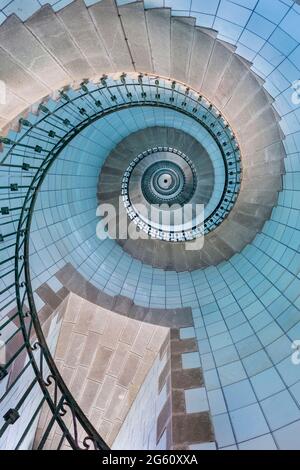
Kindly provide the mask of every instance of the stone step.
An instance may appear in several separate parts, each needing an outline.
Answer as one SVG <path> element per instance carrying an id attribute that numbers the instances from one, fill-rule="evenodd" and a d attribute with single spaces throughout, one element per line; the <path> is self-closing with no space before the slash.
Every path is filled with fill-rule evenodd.
<path id="1" fill-rule="evenodd" d="M 264 182 L 261 180 L 258 181 L 257 185 L 255 185 L 254 181 L 250 180 L 249 181 L 245 180 L 243 180 L 242 185 L 242 190 L 243 192 L 248 191 L 248 192 L 252 191 L 253 193 L 252 198 L 258 199 L 259 198 L 261 193 L 266 193 L 268 192 L 273 193 L 277 191 L 278 193 L 281 189 L 281 182 L 280 178 L 272 176 L 268 178 L 265 178 Z M 254 202 L 253 199 L 252 202 Z"/>
<path id="2" fill-rule="evenodd" d="M 278 115 L 274 112 L 274 108 L 268 106 L 262 110 L 258 111 L 255 117 L 245 122 L 241 121 L 240 126 L 236 130 L 242 138 L 246 140 L 246 139 L 251 138 L 256 134 L 263 131 L 263 129 L 267 129 L 270 126 L 277 122 L 278 122 Z"/>
<path id="3" fill-rule="evenodd" d="M 121 21 L 131 54 L 136 70 L 140 72 L 153 73 L 153 66 L 149 41 L 145 15 L 144 5 L 143 1 L 132 2 L 118 7 Z"/>
<path id="4" fill-rule="evenodd" d="M 276 122 L 271 126 L 269 128 L 265 129 L 260 133 L 250 138 L 245 142 L 244 147 L 245 152 L 249 152 L 252 148 L 252 152 L 257 150 L 264 149 L 276 142 L 281 142 L 284 138 L 284 134 Z"/>
<path id="5" fill-rule="evenodd" d="M 262 76 L 258 74 L 253 70 L 251 70 L 251 71 L 253 75 L 256 79 L 258 83 L 259 83 L 261 87 L 263 87 L 265 83 L 265 80 L 261 77 Z"/>
<path id="6" fill-rule="evenodd" d="M 282 159 L 286 155 L 284 146 L 282 141 L 276 142 L 262 150 L 256 151 L 249 149 L 249 151 L 244 151 L 244 158 L 245 156 L 243 166 L 247 167 L 249 166 L 253 166 L 253 164 L 259 164 L 260 161 L 263 165 L 266 162 L 270 162 L 276 160 L 276 161 Z"/>
<path id="7" fill-rule="evenodd" d="M 256 217 L 264 221 L 269 219 L 268 218 L 270 217 L 272 210 L 273 209 L 268 206 L 260 205 L 242 201 L 241 201 L 239 197 L 235 205 L 235 210 L 247 215 L 251 215 L 252 217 Z"/>
<path id="8" fill-rule="evenodd" d="M 248 179 L 255 178 L 264 175 L 268 176 L 269 175 L 281 175 L 285 173 L 284 162 L 281 160 L 274 160 L 271 164 L 268 162 L 263 163 L 265 164 L 260 163 L 258 159 L 257 162 L 254 166 L 243 167 L 243 178 Z"/>
<path id="9" fill-rule="evenodd" d="M 53 10 L 50 5 L 46 5 L 41 8 L 25 22 L 26 26 L 61 65 L 71 77 L 73 81 L 80 80 L 84 78 L 88 78 L 94 75 L 94 71 L 81 51 L 70 35 L 65 27 Z"/>
<path id="10" fill-rule="evenodd" d="M 168 78 L 171 74 L 171 8 L 155 8 L 145 11 L 148 34 L 150 45 L 154 73 L 155 73 Z"/>
<path id="11" fill-rule="evenodd" d="M 57 13 L 58 16 L 71 37 L 73 42 L 77 44 L 85 58 L 93 70 L 94 74 L 99 77 L 104 74 L 114 72 L 115 68 L 111 61 L 103 42 L 92 20 L 88 10 L 86 7 L 84 0 L 75 0 Z"/>
<path id="12" fill-rule="evenodd" d="M 253 189 L 257 189 L 261 188 L 265 190 L 268 189 L 272 190 L 272 189 L 280 191 L 282 190 L 282 176 L 280 175 L 266 175 L 262 174 L 261 176 L 256 176 L 255 179 L 251 178 L 247 179 L 247 177 L 243 179 L 243 185 L 247 187 L 247 189 L 249 189 L 253 187 Z"/>
<path id="13" fill-rule="evenodd" d="M 208 35 L 214 39 L 216 39 L 218 35 L 218 31 L 211 28 L 200 26 L 196 26 L 197 29 L 201 31 L 207 35 Z"/>
<path id="14" fill-rule="evenodd" d="M 116 191 L 117 190 L 120 192 L 121 185 L 120 184 L 122 177 L 120 179 L 120 176 L 115 176 L 109 175 L 109 177 L 104 175 L 103 174 L 103 178 L 101 182 L 101 188 L 100 186 L 101 192 L 101 193 L 108 192 Z"/>
<path id="15" fill-rule="evenodd" d="M 211 238 L 209 234 L 206 238 L 203 249 L 201 250 L 203 259 L 207 260 L 206 261 L 208 266 L 214 266 L 227 259 L 233 251 L 231 247 L 219 237 L 217 233 L 214 233 L 214 238 Z"/>
<path id="16" fill-rule="evenodd" d="M 115 167 L 111 166 L 105 166 L 102 171 L 102 174 L 109 178 L 111 177 L 122 176 L 123 174 L 123 172 L 119 169 Z"/>
<path id="17" fill-rule="evenodd" d="M 247 105 L 247 107 L 243 107 L 237 115 L 233 119 L 235 124 L 234 124 L 237 130 L 248 125 L 251 122 L 255 122 L 257 117 L 263 112 L 268 109 L 270 109 L 270 103 L 268 94 L 266 93 L 264 89 L 259 89 L 257 93 L 255 94 Z"/>
<path id="18" fill-rule="evenodd" d="M 187 17 L 172 17 L 171 20 L 171 77 L 183 83 L 188 83 L 188 76 L 190 60 L 193 44 L 195 28 L 194 29 L 195 19 Z"/>
<path id="19" fill-rule="evenodd" d="M 226 104 L 223 109 L 224 113 L 226 114 L 231 121 L 238 122 L 238 120 L 233 119 L 239 115 L 244 108 L 246 108 L 253 98 L 261 89 L 261 84 L 253 74 L 250 70 L 238 84 L 235 89 L 231 97 Z M 265 106 L 265 102 L 261 96 L 261 106 Z"/>
<path id="20" fill-rule="evenodd" d="M 236 53 L 235 52 L 235 56 L 244 63 L 247 68 L 249 69 L 253 66 L 253 62 L 252 62 L 249 60 L 241 56 L 240 54 Z"/>
<path id="21" fill-rule="evenodd" d="M 89 7 L 89 11 L 95 25 L 104 43 L 106 49 L 117 71 L 121 73 L 124 72 L 129 72 L 134 70 L 133 62 L 120 20 L 118 11 L 114 0 L 104 0 Z"/>
<path id="22" fill-rule="evenodd" d="M 194 39 L 192 48 L 187 80 L 188 84 L 200 93 L 205 73 L 214 45 L 216 39 L 216 35 L 210 34 L 208 30 L 199 27 L 195 27 L 194 32 Z"/>
<path id="23" fill-rule="evenodd" d="M 2 136 L 7 134 L 10 126 L 14 127 L 14 122 L 11 121 L 15 119 L 18 123 L 18 118 L 16 118 L 19 114 L 23 112 L 26 107 L 28 106 L 28 102 L 18 96 L 10 90 L 8 86 L 6 88 L 6 100 L 5 104 L 0 104 L 0 118 L 1 122 L 0 126 L 1 130 L 0 133 Z"/>
<path id="24" fill-rule="evenodd" d="M 29 73 L 34 75 L 41 85 L 53 90 L 56 90 L 58 86 L 63 86 L 70 82 L 71 78 L 46 49 L 41 44 L 33 34 L 29 31 L 21 20 L 16 15 L 12 15 L 0 26 L 0 46 L 22 67 Z"/>
<path id="25" fill-rule="evenodd" d="M 212 101 L 221 109 L 223 108 L 232 96 L 237 85 L 242 81 L 249 72 L 249 68 L 241 58 L 234 54 L 231 58 L 230 66 L 226 68 L 220 82 L 218 87 L 213 97 Z"/>
<path id="26" fill-rule="evenodd" d="M 274 191 L 266 191 L 262 190 L 258 191 L 243 189 L 239 195 L 239 199 L 241 203 L 247 203 L 266 206 L 273 207 L 277 204 L 278 196 L 278 192 Z"/>
<path id="27" fill-rule="evenodd" d="M 123 155 L 124 154 L 119 151 L 118 152 L 118 147 L 112 151 L 110 155 L 110 166 L 115 169 L 119 171 L 120 169 L 122 172 L 122 169 L 127 167 L 127 159 L 126 162 L 124 162 Z"/>
<path id="28" fill-rule="evenodd" d="M 268 110 L 272 109 L 274 117 L 272 117 L 278 121 L 278 123 L 281 119 L 281 117 L 274 107 L 269 105 L 273 105 L 274 99 L 269 97 L 271 96 L 267 93 L 266 93 L 265 89 L 261 89 L 260 91 L 250 103 L 248 103 L 248 110 L 247 108 L 248 113 L 246 121 L 242 119 L 242 115 L 238 115 L 237 117 L 241 125 L 248 125 L 254 121 L 256 121 L 257 117 Z M 262 94 L 265 105 L 261 107 L 261 101 L 258 97 Z"/>
<path id="29" fill-rule="evenodd" d="M 232 215 L 231 219 L 245 227 L 250 230 L 256 231 L 256 233 L 261 229 L 262 225 L 263 219 L 253 215 L 247 214 L 241 211 L 237 210 L 236 209 Z"/>
<path id="30" fill-rule="evenodd" d="M 47 96 L 51 91 L 48 87 L 42 84 L 35 76 L 28 72 L 18 63 L 4 50 L 0 49 L 1 76 L 1 80 L 5 83 L 8 90 L 8 97 L 11 91 L 19 100 L 11 100 L 17 104 L 21 104 L 22 101 L 26 103 L 25 107 L 40 99 L 41 96 Z M 7 112 L 11 112 L 8 108 L 8 103 L 4 108 L 6 107 Z M 13 99 L 12 94 L 9 98 Z M 1 114 L 1 107 L 0 112 Z"/>
<path id="31" fill-rule="evenodd" d="M 230 258 L 235 254 L 234 251 L 231 246 L 218 236 L 218 229 L 215 230 L 215 231 L 206 236 L 205 245 L 204 244 L 205 248 L 208 241 L 209 250 L 211 246 L 214 250 L 215 256 L 214 265 L 218 264 L 222 261 L 226 260 Z M 219 254 L 219 258 L 216 258 L 217 254 Z"/>
<path id="32" fill-rule="evenodd" d="M 233 55 L 236 48 L 232 47 L 228 47 L 224 42 L 218 40 L 214 42 L 214 47 L 211 53 L 209 61 L 205 72 L 204 79 L 202 84 L 201 91 L 211 102 L 215 95 L 221 80 L 226 70 L 231 67 L 231 60 Z"/>
<path id="33" fill-rule="evenodd" d="M 114 206 L 117 210 L 117 214 L 119 214 L 119 203 L 120 189 L 110 188 L 108 190 L 104 190 L 101 184 L 101 190 L 97 193 L 99 197 L 98 196 L 98 200 L 102 203 L 108 203 Z"/>
<path id="34" fill-rule="evenodd" d="M 246 227 L 228 217 L 222 224 L 226 224 L 226 228 L 220 232 L 218 234 L 221 239 L 232 248 L 232 250 L 236 253 L 240 252 L 245 246 L 247 244 L 251 242 L 257 233 L 256 230 L 251 230 L 251 227 Z"/>

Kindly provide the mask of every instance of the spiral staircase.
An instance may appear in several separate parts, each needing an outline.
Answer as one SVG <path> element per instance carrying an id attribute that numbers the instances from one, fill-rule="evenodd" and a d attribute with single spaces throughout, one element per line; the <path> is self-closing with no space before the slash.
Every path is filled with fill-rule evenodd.
<path id="1" fill-rule="evenodd" d="M 1 145 L 0 176 L 1 205 L 0 220 L 1 281 L 0 440 L 0 449 L 93 449 L 97 450 L 138 448 L 159 449 L 300 449 L 300 367 L 291 362 L 292 344 L 299 339 L 300 302 L 299 207 L 299 106 L 293 104 L 291 84 L 300 74 L 299 54 L 287 86 L 274 80 L 280 93 L 250 60 L 226 36 L 226 28 L 205 27 L 191 12 L 176 12 L 171 1 L 161 7 L 144 1 L 128 2 L 75 0 L 60 9 L 44 4 L 25 20 L 11 13 L 0 26 L 0 78 L 6 85 L 6 102 L 0 105 Z M 160 230 L 150 239 L 96 238 L 97 204 L 111 204 L 118 210 L 117 228 L 132 214 L 128 207 L 140 201 L 141 192 L 151 204 L 167 193 L 172 176 L 183 188 L 174 190 L 181 204 L 191 200 L 204 204 L 204 247 L 197 252 L 190 249 L 198 232 L 194 223 L 190 238 L 179 239 L 163 238 Z M 277 25 L 300 14 L 297 2 L 278 0 L 277 11 L 284 10 Z M 154 405 L 149 416 L 141 416 L 142 410 Z M 153 183 L 156 172 L 164 178 Z M 119 205 L 121 195 L 128 203 Z"/>

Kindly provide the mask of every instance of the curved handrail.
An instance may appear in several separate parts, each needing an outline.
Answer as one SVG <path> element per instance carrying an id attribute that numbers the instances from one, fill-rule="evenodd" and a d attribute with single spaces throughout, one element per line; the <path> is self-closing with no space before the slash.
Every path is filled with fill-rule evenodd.
<path id="1" fill-rule="evenodd" d="M 217 109 L 193 90 L 173 81 L 150 76 L 139 76 L 128 80 L 124 74 L 117 80 L 113 80 L 106 76 L 102 77 L 98 86 L 83 82 L 79 91 L 61 91 L 61 100 L 52 112 L 44 103 L 39 106 L 40 116 L 34 123 L 21 118 L 22 131 L 19 140 L 0 138 L 1 143 L 9 147 L 0 163 L 0 167 L 9 168 L 8 174 L 19 175 L 19 183 L 12 183 L 0 188 L 3 194 L 8 194 L 7 201 L 12 202 L 15 198 L 10 196 L 11 191 L 16 195 L 20 189 L 25 190 L 22 206 L 1 208 L 1 214 L 8 219 L 2 225 L 15 231 L 0 234 L 0 241 L 5 245 L 0 251 L 6 253 L 7 257 L 1 264 L 8 264 L 8 268 L 0 279 L 10 279 L 13 270 L 15 281 L 11 284 L 6 280 L 0 293 L 7 295 L 8 301 L 0 308 L 0 312 L 10 312 L 15 305 L 17 311 L 0 326 L 0 334 L 12 322 L 18 320 L 24 343 L 20 349 L 6 364 L 0 365 L 0 380 L 7 377 L 9 369 L 26 348 L 28 361 L 14 383 L 8 385 L 4 394 L 0 399 L 0 407 L 32 366 L 34 375 L 18 403 L 4 414 L 4 423 L 0 429 L 0 438 L 20 417 L 21 409 L 37 384 L 42 392 L 35 411 L 26 426 L 15 447 L 20 448 L 28 433 L 32 431 L 35 422 L 43 406 L 47 404 L 51 412 L 51 417 L 37 447 L 44 448 L 51 432 L 56 425 L 60 428 L 61 438 L 58 444 L 59 449 L 66 441 L 72 449 L 93 448 L 99 450 L 108 450 L 107 445 L 86 417 L 69 390 L 59 372 L 48 346 L 38 317 L 31 285 L 29 241 L 31 224 L 36 200 L 43 182 L 50 168 L 60 153 L 76 135 L 102 117 L 122 109 L 140 106 L 155 106 L 173 109 L 191 117 L 205 127 L 215 139 L 220 149 L 226 170 L 231 163 L 230 170 L 233 174 L 234 184 L 229 188 L 229 183 L 226 179 L 224 192 L 229 191 L 228 204 L 220 212 L 220 204 L 206 221 L 208 228 L 217 226 L 228 214 L 236 198 L 240 182 L 240 159 L 238 142 L 229 126 Z M 29 185 L 23 185 L 24 175 L 33 170 L 33 174 Z M 226 140 L 227 152 L 216 136 L 217 132 Z M 23 164 L 19 165 L 19 158 L 23 158 Z M 41 162 L 38 166 L 33 165 L 34 161 Z M 64 117 L 67 108 L 69 118 Z M 12 248 L 16 250 L 12 256 Z M 25 162 L 26 158 L 32 163 Z"/>

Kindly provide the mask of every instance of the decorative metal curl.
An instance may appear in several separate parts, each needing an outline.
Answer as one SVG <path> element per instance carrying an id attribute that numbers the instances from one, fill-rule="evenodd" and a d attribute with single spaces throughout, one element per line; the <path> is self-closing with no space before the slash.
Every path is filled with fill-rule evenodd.
<path id="1" fill-rule="evenodd" d="M 46 387 L 50 387 L 51 385 L 56 384 L 56 380 L 54 376 L 50 374 L 51 375 L 48 375 L 46 379 L 45 378 L 44 383 Z"/>
<path id="2" fill-rule="evenodd" d="M 63 417 L 64 416 L 66 416 L 67 412 L 66 407 L 68 407 L 70 409 L 72 418 L 74 435 L 75 436 L 71 438 L 74 440 L 75 444 L 78 449 L 80 448 L 78 438 L 78 432 L 77 421 L 75 413 L 73 408 L 69 402 L 65 401 L 62 404 L 61 408 L 59 411 L 59 415 Z"/>
<path id="3" fill-rule="evenodd" d="M 38 350 L 40 348 L 42 351 L 42 347 L 41 344 L 37 341 L 32 345 L 31 346 L 31 350 L 34 351 Z"/>
<path id="4" fill-rule="evenodd" d="M 83 445 L 85 449 L 86 450 L 90 450 L 91 446 L 92 445 L 87 442 L 89 441 L 91 442 L 94 448 L 94 450 L 97 450 L 98 448 L 96 441 L 92 437 L 88 436 L 83 439 Z"/>

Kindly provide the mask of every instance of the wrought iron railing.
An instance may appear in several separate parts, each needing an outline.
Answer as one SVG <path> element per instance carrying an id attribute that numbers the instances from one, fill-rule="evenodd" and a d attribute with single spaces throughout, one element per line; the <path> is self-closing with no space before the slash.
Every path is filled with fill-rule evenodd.
<path id="1" fill-rule="evenodd" d="M 155 106 L 173 109 L 191 117 L 208 130 L 218 144 L 226 167 L 226 179 L 222 201 L 205 222 L 208 231 L 217 226 L 226 217 L 233 206 L 239 190 L 241 169 L 239 147 L 233 132 L 221 114 L 206 99 L 182 84 L 155 77 L 138 75 L 130 76 L 123 74 L 119 79 L 103 76 L 98 84 L 85 81 L 78 90 L 69 89 L 60 92 L 60 100 L 40 104 L 38 114 L 25 119 L 20 119 L 20 133 L 1 138 L 2 154 L 0 161 L 0 255 L 0 338 L 2 342 L 2 359 L 0 363 L 0 447 L 10 447 L 11 435 L 18 428 L 17 437 L 14 441 L 13 448 L 27 448 L 32 445 L 38 420 L 43 407 L 47 406 L 50 411 L 50 417 L 44 427 L 42 435 L 35 439 L 35 448 L 43 449 L 55 431 L 57 436 L 55 448 L 60 449 L 66 445 L 74 449 L 93 449 L 104 450 L 109 448 L 83 413 L 65 384 L 56 366 L 44 336 L 35 305 L 30 274 L 30 254 L 29 250 L 30 230 L 36 199 L 47 172 L 59 154 L 77 134 L 97 120 L 120 109 L 139 106 Z M 12 371 L 18 361 L 23 365 L 14 376 Z M 30 415 L 26 417 L 26 409 L 31 402 Z M 18 345 L 12 351 L 11 344 Z"/>

